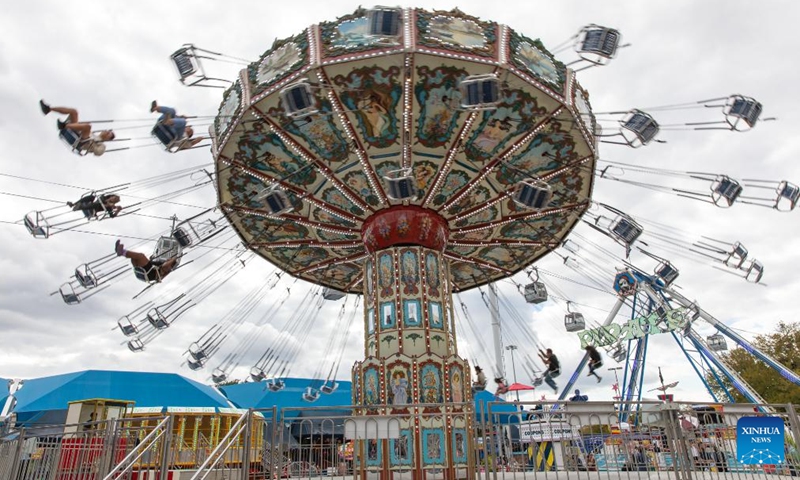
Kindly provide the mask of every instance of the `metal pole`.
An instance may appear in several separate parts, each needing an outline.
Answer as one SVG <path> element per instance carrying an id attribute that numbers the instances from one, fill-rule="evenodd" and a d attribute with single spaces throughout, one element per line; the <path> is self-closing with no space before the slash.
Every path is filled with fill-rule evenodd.
<path id="1" fill-rule="evenodd" d="M 488 287 L 489 293 L 489 299 L 490 311 L 492 322 L 494 347 L 495 349 L 495 360 L 496 364 L 495 368 L 496 376 L 505 377 L 505 373 L 503 363 L 501 328 L 497 295 L 495 285 L 491 282 Z"/>
<path id="2" fill-rule="evenodd" d="M 166 425 L 163 426 L 162 439 L 161 466 L 160 471 L 159 480 L 167 480 L 170 464 L 171 442 L 173 431 L 173 422 L 175 417 L 172 415 L 168 415 Z"/>
<path id="3" fill-rule="evenodd" d="M 19 461 L 21 456 L 23 444 L 25 440 L 25 429 L 24 427 L 20 429 L 17 439 L 17 447 L 10 471 L 11 475 L 10 479 L 11 478 L 17 478 L 18 474 L 17 470 L 19 466 Z"/>
<path id="4" fill-rule="evenodd" d="M 248 480 L 249 476 L 251 451 L 250 453 L 251 445 L 251 440 L 253 428 L 253 424 L 255 417 L 253 409 L 251 408 L 247 412 L 248 417 L 246 423 L 244 433 L 245 437 L 243 443 L 242 468 L 242 474 L 240 478 L 243 480 Z"/>
<path id="5" fill-rule="evenodd" d="M 511 354 L 512 366 L 513 382 L 516 383 L 517 379 L 516 375 L 514 357 L 514 352 L 518 347 L 515 345 L 509 345 L 504 348 L 512 353 Z M 519 395 L 519 391 L 516 391 L 516 399 L 518 403 L 520 400 Z"/>

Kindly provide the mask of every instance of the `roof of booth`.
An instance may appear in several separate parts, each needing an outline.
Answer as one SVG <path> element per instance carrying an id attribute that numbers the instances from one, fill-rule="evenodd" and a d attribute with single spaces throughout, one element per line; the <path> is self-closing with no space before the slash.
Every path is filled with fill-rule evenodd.
<path id="1" fill-rule="evenodd" d="M 137 407 L 177 406 L 192 407 L 230 407 L 225 397 L 218 392 L 214 388 L 172 373 L 130 372 L 94 370 L 89 370 L 27 380 L 22 388 L 16 393 L 17 401 L 15 412 L 19 413 L 49 410 L 66 410 L 70 401 L 99 398 L 134 401 Z"/>
<path id="2" fill-rule="evenodd" d="M 244 383 L 219 387 L 225 395 L 237 408 L 271 409 L 274 405 L 278 409 L 284 409 L 318 407 L 335 407 L 352 405 L 351 382 L 340 381 L 337 390 L 330 394 L 320 394 L 318 400 L 312 403 L 304 401 L 301 395 L 314 380 L 301 378 L 284 378 L 285 388 L 277 392 L 270 391 L 266 386 L 266 382 L 254 383 Z M 289 417 L 299 415 L 299 411 L 294 415 L 287 412 Z"/>

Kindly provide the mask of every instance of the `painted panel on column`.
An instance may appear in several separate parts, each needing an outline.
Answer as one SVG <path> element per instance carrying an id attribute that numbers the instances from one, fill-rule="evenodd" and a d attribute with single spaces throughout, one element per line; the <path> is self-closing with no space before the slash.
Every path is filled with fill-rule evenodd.
<path id="1" fill-rule="evenodd" d="M 375 333 L 375 313 L 374 309 L 371 308 L 367 310 L 367 332 L 370 336 L 371 335 Z"/>
<path id="2" fill-rule="evenodd" d="M 467 463 L 467 443 L 466 430 L 462 428 L 453 428 L 452 447 L 453 463 Z"/>
<path id="3" fill-rule="evenodd" d="M 440 465 L 445 462 L 444 433 L 441 428 L 423 428 L 422 433 L 423 463 L 424 466 L 435 465 Z"/>
<path id="4" fill-rule="evenodd" d="M 430 403 L 428 404 L 439 403 L 443 401 L 442 395 L 441 368 L 438 364 L 431 362 L 422 365 L 420 372 L 421 381 L 420 396 L 420 403 Z"/>
<path id="5" fill-rule="evenodd" d="M 399 439 L 390 439 L 390 457 L 392 466 L 408 465 L 412 465 L 413 455 L 413 442 L 411 441 L 412 435 L 411 429 L 401 429 Z"/>
<path id="6" fill-rule="evenodd" d="M 439 302 L 429 302 L 428 309 L 428 315 L 429 325 L 433 328 L 443 328 L 443 322 L 442 307 Z"/>
<path id="7" fill-rule="evenodd" d="M 392 255 L 387 253 L 380 255 L 378 262 L 378 275 L 380 291 L 380 295 L 383 297 L 391 296 L 394 292 L 394 268 Z"/>
<path id="8" fill-rule="evenodd" d="M 407 295 L 416 295 L 419 293 L 420 275 L 417 252 L 413 250 L 406 250 L 401 253 L 401 281 L 403 288 L 403 293 Z"/>
<path id="9" fill-rule="evenodd" d="M 380 305 L 380 326 L 381 330 L 392 329 L 396 328 L 397 324 L 395 306 L 394 302 L 382 302 Z"/>
<path id="10" fill-rule="evenodd" d="M 440 289 L 441 285 L 439 264 L 439 260 L 436 254 L 428 252 L 425 258 L 425 263 L 426 283 L 428 288 L 427 295 L 439 297 L 441 293 Z"/>
<path id="11" fill-rule="evenodd" d="M 368 467 L 375 466 L 381 466 L 382 458 L 382 442 L 375 440 L 367 440 L 366 443 L 367 454 L 366 457 L 366 464 Z"/>
<path id="12" fill-rule="evenodd" d="M 409 381 L 410 377 L 410 371 L 409 364 L 404 362 L 397 362 L 387 367 L 388 400 L 391 405 L 398 406 L 403 406 L 411 402 L 411 390 Z"/>
<path id="13" fill-rule="evenodd" d="M 367 259 L 365 266 L 365 305 L 371 305 L 373 301 L 374 289 L 373 268 L 373 264 L 371 259 Z"/>
<path id="14" fill-rule="evenodd" d="M 421 303 L 419 299 L 405 299 L 402 301 L 403 307 L 403 327 L 418 327 L 422 325 L 422 316 Z"/>
<path id="15" fill-rule="evenodd" d="M 449 378 L 450 398 L 453 403 L 461 403 L 465 401 L 465 385 L 463 369 L 458 365 L 451 365 L 449 369 Z"/>
<path id="16" fill-rule="evenodd" d="M 381 403 L 379 388 L 380 383 L 378 371 L 375 367 L 371 367 L 364 370 L 364 404 L 369 405 L 377 405 Z"/>

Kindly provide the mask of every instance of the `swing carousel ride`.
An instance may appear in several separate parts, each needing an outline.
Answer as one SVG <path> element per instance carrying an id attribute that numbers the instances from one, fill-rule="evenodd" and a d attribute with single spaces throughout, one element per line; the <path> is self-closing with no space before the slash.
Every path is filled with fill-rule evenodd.
<path id="1" fill-rule="evenodd" d="M 204 266 L 184 291 L 149 290 L 165 280 L 137 267 L 136 276 L 147 283 L 144 303 L 118 320 L 130 351 L 138 352 L 258 256 L 277 267 L 187 349 L 185 363 L 192 370 L 204 369 L 247 320 L 258 328 L 270 323 L 289 338 L 312 331 L 323 303 L 345 298 L 324 355 L 334 361 L 320 365 L 303 398 L 311 402 L 335 390 L 348 330 L 360 317 L 364 326 L 363 359 L 352 366 L 353 404 L 373 413 L 445 412 L 450 416 L 403 420 L 402 438 L 425 455 L 414 464 L 420 468 L 466 468 L 471 416 L 470 361 L 459 353 L 457 336 L 468 336 L 474 366 L 479 356 L 502 378 L 502 360 L 485 360 L 487 325 L 477 325 L 459 293 L 478 288 L 491 312 L 507 321 L 497 342 L 520 348 L 522 370 L 539 386 L 542 369 L 537 357 L 524 352 L 546 347 L 496 283 L 512 283 L 530 304 L 559 301 L 565 311 L 563 328 L 578 335 L 576 346 L 596 345 L 625 367 L 621 396 L 628 400 L 641 399 L 648 338 L 655 334 L 671 335 L 715 400 L 718 386 L 736 388 L 754 403 L 761 400 L 719 357 L 728 337 L 799 385 L 800 378 L 676 290 L 679 269 L 667 256 L 706 264 L 760 284 L 765 268 L 741 243 L 696 236 L 593 200 L 595 182 L 619 182 L 727 208 L 742 203 L 790 212 L 800 199 L 800 188 L 786 180 L 737 180 L 723 173 L 682 171 L 634 165 L 600 158 L 601 143 L 637 149 L 662 141 L 662 132 L 672 129 L 749 131 L 762 121 L 762 103 L 741 93 L 676 105 L 608 112 L 593 111 L 589 91 L 577 81 L 579 71 L 608 64 L 623 45 L 618 30 L 590 24 L 552 52 L 539 41 L 509 27 L 460 12 L 374 7 L 311 26 L 295 35 L 278 41 L 230 81 L 205 72 L 221 54 L 186 44 L 170 57 L 184 85 L 222 88 L 224 94 L 208 133 L 214 166 L 124 185 L 126 189 L 192 177 L 192 188 L 215 186 L 216 206 L 184 219 L 176 218 L 159 237 L 152 260 L 183 259 L 180 269 L 209 252 L 224 252 Z M 112 254 L 82 265 L 57 292 L 67 304 L 78 304 L 110 286 L 129 270 L 127 261 Z M 559 286 L 565 276 L 533 266 L 547 254 L 558 256 L 572 273 L 617 299 L 604 322 L 592 322 Z M 296 342 L 275 341 L 252 366 L 248 376 L 277 392 L 302 347 Z M 210 375 L 215 382 L 224 382 L 263 338 L 251 334 L 229 351 Z M 74 227 L 41 210 L 27 215 L 24 224 L 33 236 L 43 238 Z M 288 319 L 274 319 L 299 279 L 313 285 Z M 157 128 L 151 134 L 169 151 L 179 151 L 174 137 Z M 567 396 L 587 362 L 585 357 L 560 393 Z M 82 225 L 109 215 L 102 210 L 70 220 Z M 706 339 L 695 330 L 700 319 L 718 331 Z M 390 457 L 384 465 L 399 468 L 411 459 Z M 431 447 L 452 444 L 465 458 Z M 688 114 L 677 123 L 659 124 L 659 118 Z M 255 312 L 261 304 L 271 304 L 256 320 Z"/>

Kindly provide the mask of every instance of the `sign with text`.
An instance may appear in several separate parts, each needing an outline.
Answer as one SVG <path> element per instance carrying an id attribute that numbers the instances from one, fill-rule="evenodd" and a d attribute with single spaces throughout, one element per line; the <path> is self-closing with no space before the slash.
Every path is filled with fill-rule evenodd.
<path id="1" fill-rule="evenodd" d="M 649 315 L 640 317 L 621 324 L 612 324 L 592 329 L 587 329 L 577 333 L 581 341 L 581 348 L 591 345 L 599 347 L 613 345 L 619 341 L 633 340 L 649 335 L 671 332 L 685 328 L 688 321 L 685 307 L 674 309 L 654 312 Z"/>
<path id="2" fill-rule="evenodd" d="M 740 463 L 748 465 L 771 465 L 783 463 L 784 459 L 784 424 L 782 419 L 778 417 L 758 416 L 740 417 L 737 423 L 737 457 Z"/>
<path id="3" fill-rule="evenodd" d="M 522 443 L 571 440 L 580 438 L 580 433 L 577 426 L 573 426 L 565 422 L 524 422 L 519 425 L 520 441 Z"/>

